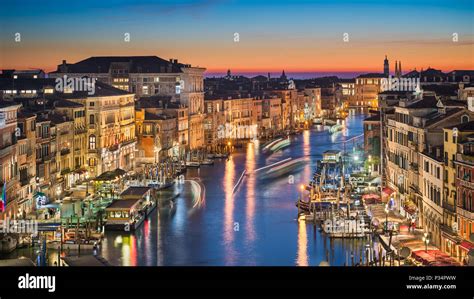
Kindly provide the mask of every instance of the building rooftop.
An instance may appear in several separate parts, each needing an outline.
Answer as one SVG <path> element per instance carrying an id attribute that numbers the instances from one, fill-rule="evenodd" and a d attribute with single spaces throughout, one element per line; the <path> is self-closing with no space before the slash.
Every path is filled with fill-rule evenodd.
<path id="1" fill-rule="evenodd" d="M 415 102 L 406 106 L 406 108 L 411 109 L 418 109 L 433 108 L 437 108 L 437 105 L 438 101 L 436 97 L 431 95 L 425 95 L 422 99 Z"/>
<path id="2" fill-rule="evenodd" d="M 469 121 L 471 122 L 461 123 L 451 126 L 445 128 L 447 129 L 450 129 L 457 128 L 458 131 L 474 131 L 474 121 Z"/>
<path id="3" fill-rule="evenodd" d="M 112 73 L 111 70 L 116 69 L 125 70 L 129 73 L 180 73 L 183 67 L 190 67 L 190 65 L 179 63 L 175 60 L 166 60 L 156 56 L 100 56 L 96 57 L 91 57 L 73 64 L 69 64 L 64 61 L 63 64 L 58 65 L 57 70 L 51 73 Z"/>
<path id="4" fill-rule="evenodd" d="M 386 78 L 386 75 L 382 73 L 368 73 L 366 74 L 362 74 L 356 77 L 359 78 Z"/>
<path id="5" fill-rule="evenodd" d="M 119 195 L 122 196 L 137 196 L 141 197 L 145 195 L 148 191 L 152 189 L 151 187 L 141 187 L 133 186 L 128 188 Z"/>
<path id="6" fill-rule="evenodd" d="M 130 199 L 121 199 L 113 201 L 110 205 L 106 207 L 106 210 L 113 209 L 129 209 L 133 207 L 136 203 L 140 201 L 140 198 L 134 198 Z"/>

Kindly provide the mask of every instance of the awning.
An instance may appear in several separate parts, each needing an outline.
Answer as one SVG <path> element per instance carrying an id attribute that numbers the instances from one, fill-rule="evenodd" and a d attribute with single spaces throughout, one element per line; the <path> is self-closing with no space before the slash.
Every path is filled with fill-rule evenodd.
<path id="1" fill-rule="evenodd" d="M 390 196 L 391 194 L 395 192 L 395 191 L 388 187 L 384 187 L 382 190 L 382 194 L 386 196 Z"/>
<path id="2" fill-rule="evenodd" d="M 379 177 L 378 177 L 374 178 L 374 179 L 370 181 L 370 184 L 375 185 L 380 185 L 381 183 L 381 178 Z"/>
<path id="3" fill-rule="evenodd" d="M 424 265 L 435 266 L 455 266 L 453 265 L 459 266 L 460 264 L 459 262 L 450 256 L 443 252 L 439 250 L 427 250 L 429 251 L 421 250 L 413 251 L 411 257 L 420 262 Z"/>
<path id="4" fill-rule="evenodd" d="M 50 204 L 42 205 L 38 206 L 37 209 L 44 209 L 48 208 L 55 209 L 59 209 L 60 207 L 61 206 L 57 203 L 48 203 Z"/>
<path id="5" fill-rule="evenodd" d="M 408 200 L 405 202 L 404 209 L 408 214 L 413 215 L 417 213 L 418 209 L 415 203 L 414 203 L 410 200 Z"/>
<path id="6" fill-rule="evenodd" d="M 462 241 L 459 246 L 466 250 L 467 251 L 474 249 L 474 244 L 468 241 Z"/>
<path id="7" fill-rule="evenodd" d="M 117 178 L 126 174 L 126 171 L 119 168 L 116 169 L 112 171 L 107 171 L 103 173 L 94 179 L 96 181 L 111 181 L 116 179 Z"/>

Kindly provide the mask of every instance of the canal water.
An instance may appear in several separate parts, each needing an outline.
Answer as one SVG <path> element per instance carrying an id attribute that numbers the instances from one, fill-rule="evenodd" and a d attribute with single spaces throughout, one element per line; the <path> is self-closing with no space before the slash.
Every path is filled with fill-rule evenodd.
<path id="1" fill-rule="evenodd" d="M 149 219 L 133 234 L 121 232 L 107 232 L 101 247 L 101 255 L 113 265 L 134 266 L 178 265 L 201 266 L 248 266 L 252 265 L 267 266 L 316 266 L 329 258 L 329 265 L 344 265 L 346 261 L 351 261 L 351 251 L 354 255 L 354 260 L 358 263 L 361 250 L 366 244 L 367 240 L 350 240 L 330 239 L 321 232 L 316 225 L 296 221 L 297 211 L 295 202 L 299 194 L 299 184 L 308 184 L 316 166 L 316 162 L 324 151 L 331 149 L 344 150 L 344 141 L 363 134 L 364 114 L 352 112 L 346 120 L 346 127 L 343 131 L 333 134 L 316 126 L 298 135 L 292 136 L 291 146 L 271 155 L 262 153 L 260 144 L 251 142 L 233 154 L 229 160 L 217 160 L 213 166 L 204 166 L 186 171 L 186 183 L 174 185 L 174 192 L 180 192 L 173 209 L 162 209 L 154 211 Z M 234 187 L 245 169 L 249 174 L 254 170 L 289 157 L 297 158 L 303 156 L 310 156 L 311 162 L 292 174 L 293 178 L 286 176 L 270 180 L 261 180 L 255 175 L 246 175 L 233 194 Z M 190 179 L 200 180 L 205 189 L 205 198 L 200 200 L 198 194 L 199 187 L 189 182 Z M 354 143 L 350 141 L 345 143 L 346 152 L 351 151 Z M 359 138 L 358 142 L 363 142 L 363 138 Z"/>

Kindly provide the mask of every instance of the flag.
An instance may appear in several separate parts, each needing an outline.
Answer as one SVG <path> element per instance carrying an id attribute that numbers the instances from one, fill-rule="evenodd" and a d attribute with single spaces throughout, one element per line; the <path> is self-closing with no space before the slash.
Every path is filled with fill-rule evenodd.
<path id="1" fill-rule="evenodd" d="M 3 212 L 5 210 L 6 206 L 6 181 L 4 181 L 4 183 L 2 187 L 2 198 L 0 206 L 0 212 Z"/>

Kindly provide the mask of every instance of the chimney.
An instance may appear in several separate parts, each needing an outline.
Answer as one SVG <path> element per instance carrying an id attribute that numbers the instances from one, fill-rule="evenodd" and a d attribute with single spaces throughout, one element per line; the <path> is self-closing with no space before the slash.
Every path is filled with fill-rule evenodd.
<path id="1" fill-rule="evenodd" d="M 175 64 L 179 63 L 178 62 L 178 59 L 174 59 L 173 62 Z"/>

